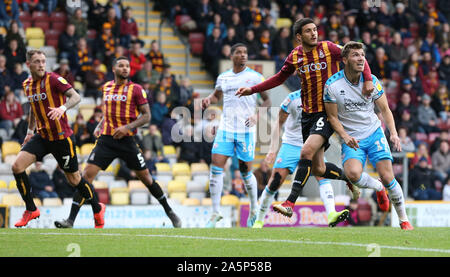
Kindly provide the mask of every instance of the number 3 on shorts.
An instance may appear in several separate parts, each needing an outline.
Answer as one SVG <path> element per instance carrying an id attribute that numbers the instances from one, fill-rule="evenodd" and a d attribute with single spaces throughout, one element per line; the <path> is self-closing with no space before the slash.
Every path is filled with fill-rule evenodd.
<path id="1" fill-rule="evenodd" d="M 325 118 L 321 117 L 317 120 L 316 125 L 316 131 L 319 131 L 323 129 L 321 128 L 323 128 L 325 124 L 323 120 Z"/>

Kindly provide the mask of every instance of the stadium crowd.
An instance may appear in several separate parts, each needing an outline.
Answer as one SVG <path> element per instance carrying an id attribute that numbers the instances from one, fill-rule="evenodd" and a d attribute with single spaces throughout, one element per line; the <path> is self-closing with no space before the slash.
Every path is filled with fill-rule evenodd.
<path id="1" fill-rule="evenodd" d="M 341 45 L 351 40 L 363 42 L 366 47 L 366 57 L 373 73 L 382 81 L 401 136 L 403 151 L 414 153 L 410 159 L 410 197 L 419 200 L 442 199 L 445 185 L 449 187 L 450 164 L 449 141 L 450 119 L 450 1 L 440 0 L 381 1 L 380 7 L 369 7 L 368 1 L 352 0 L 296 0 L 165 0 L 155 2 L 154 8 L 173 23 L 179 15 L 189 15 L 191 20 L 180 28 L 183 32 L 202 32 L 205 37 L 201 58 L 205 67 L 214 78 L 218 75 L 219 59 L 229 59 L 231 46 L 239 41 L 248 45 L 249 59 L 274 61 L 278 71 L 291 50 L 297 45 L 290 26 L 277 26 L 278 19 L 288 19 L 292 22 L 304 17 L 311 17 L 318 26 L 319 40 L 329 40 Z M 175 107 L 184 106 L 194 112 L 194 99 L 198 96 L 187 77 L 180 78 L 171 72 L 171 67 L 157 41 L 152 41 L 148 53 L 143 52 L 144 43 L 140 36 L 132 9 L 123 5 L 120 0 L 96 1 L 83 0 L 81 8 L 66 7 L 65 1 L 49 0 L 6 0 L 0 2 L 0 26 L 7 30 L 0 37 L 0 100 L 0 142 L 12 139 L 21 143 L 26 135 L 28 106 L 21 84 L 28 76 L 24 59 L 28 43 L 25 37 L 26 19 L 37 11 L 52 16 L 56 13 L 64 14 L 67 20 L 54 45 L 57 51 L 57 62 L 52 69 L 74 86 L 83 97 L 92 98 L 95 103 L 100 104 L 102 84 L 112 79 L 111 65 L 114 58 L 124 55 L 130 58 L 131 80 L 141 85 L 146 90 L 151 110 L 151 121 L 138 137 L 150 170 L 156 174 L 156 163 L 168 161 L 163 150 L 165 145 L 172 145 L 178 148 L 177 161 L 211 164 L 211 140 L 174 142 L 170 131 L 178 122 L 172 111 Z M 93 130 L 102 117 L 102 109 L 96 107 L 91 118 L 84 118 L 80 111 L 72 123 L 78 146 L 95 141 Z M 192 138 L 198 133 L 213 137 L 218 118 L 212 115 L 202 121 L 202 125 L 193 127 L 189 121 L 182 129 L 183 136 Z M 286 83 L 292 91 L 300 88 L 300 80 L 295 75 Z M 238 182 L 233 175 L 233 194 L 243 195 Z M 134 178 L 126 169 L 119 172 L 119 176 L 129 180 Z M 53 195 L 47 185 L 43 186 L 41 195 Z M 401 165 L 393 165 L 401 181 Z"/>

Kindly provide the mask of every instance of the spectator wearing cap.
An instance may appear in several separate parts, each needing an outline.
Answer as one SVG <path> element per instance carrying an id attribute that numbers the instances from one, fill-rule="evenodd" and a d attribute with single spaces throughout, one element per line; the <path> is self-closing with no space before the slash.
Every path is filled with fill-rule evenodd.
<path id="1" fill-rule="evenodd" d="M 93 65 L 91 70 L 87 72 L 85 80 L 85 89 L 84 96 L 87 97 L 93 97 L 97 103 L 97 99 L 101 99 L 102 95 L 101 86 L 105 83 L 106 79 L 105 73 L 101 71 L 101 64 L 100 60 L 96 59 L 95 61 L 94 59 Z"/>
<path id="2" fill-rule="evenodd" d="M 434 181 L 435 181 L 435 175 L 432 169 L 428 168 L 428 163 L 426 158 L 422 157 L 412 170 L 410 171 L 409 180 L 409 184 L 411 188 L 412 195 L 415 200 L 440 200 L 442 197 L 440 193 L 436 189 Z"/>
<path id="3" fill-rule="evenodd" d="M 69 20 L 69 23 L 74 25 L 75 27 L 75 35 L 79 38 L 83 38 L 87 36 L 88 26 L 88 21 L 84 18 L 83 17 L 83 12 L 81 8 L 76 8 L 73 15 Z"/>
<path id="4" fill-rule="evenodd" d="M 154 39 L 151 43 L 151 48 L 148 54 L 145 56 L 147 60 L 151 60 L 152 64 L 154 69 L 162 74 L 164 62 L 164 59 L 165 61 L 163 53 L 160 51 L 158 42 L 155 40 Z"/>
<path id="5" fill-rule="evenodd" d="M 132 46 L 131 51 L 129 51 L 130 69 L 130 77 L 133 78 L 138 71 L 141 70 L 146 60 L 145 56 L 141 51 L 141 43 L 137 40 L 132 41 Z"/>
<path id="6" fill-rule="evenodd" d="M 77 44 L 78 38 L 75 33 L 75 25 L 70 23 L 66 26 L 65 30 L 59 37 L 58 43 L 59 59 L 66 59 L 73 62 L 70 63 L 72 64 L 76 64 L 76 54 Z"/>
<path id="7" fill-rule="evenodd" d="M 444 54 L 443 60 L 439 66 L 438 71 L 439 79 L 440 81 L 445 83 L 448 89 L 450 90 L 450 49 L 448 49 Z"/>
<path id="8" fill-rule="evenodd" d="M 69 60 L 65 59 L 61 59 L 59 65 L 59 66 L 54 72 L 66 79 L 69 84 L 73 87 L 74 85 L 75 80 L 75 76 L 72 73 L 69 64 Z"/>
<path id="9" fill-rule="evenodd" d="M 418 108 L 418 118 L 420 126 L 419 127 L 419 132 L 428 134 L 434 132 L 440 132 L 440 130 L 437 126 L 438 122 L 438 118 L 434 110 L 430 107 L 431 100 L 430 96 L 426 94 L 425 93 L 422 97 L 422 103 Z"/>
<path id="10" fill-rule="evenodd" d="M 120 43 L 123 47 L 127 48 L 131 47 L 130 46 L 131 41 L 133 41 L 137 40 L 139 35 L 138 30 L 137 24 L 135 20 L 132 16 L 132 12 L 131 8 L 127 7 L 124 12 L 124 15 L 121 20 L 120 29 Z"/>

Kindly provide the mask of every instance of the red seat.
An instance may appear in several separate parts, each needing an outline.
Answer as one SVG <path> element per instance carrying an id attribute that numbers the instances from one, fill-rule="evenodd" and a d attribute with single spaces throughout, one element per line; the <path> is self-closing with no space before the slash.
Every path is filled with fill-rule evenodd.
<path id="1" fill-rule="evenodd" d="M 175 24 L 178 28 L 179 27 L 192 19 L 191 18 L 189 15 L 177 15 L 175 19 Z"/>
<path id="2" fill-rule="evenodd" d="M 31 20 L 29 21 L 21 21 L 24 31 L 25 30 L 29 27 L 32 27 L 32 22 Z"/>
<path id="3" fill-rule="evenodd" d="M 358 200 L 358 206 L 357 210 L 358 218 L 360 223 L 367 223 L 371 221 L 372 215 L 372 209 L 370 205 L 367 201 L 367 200 L 361 198 L 359 199 Z"/>
<path id="4" fill-rule="evenodd" d="M 50 40 L 54 39 L 58 40 L 59 37 L 61 33 L 60 31 L 52 29 L 45 31 L 45 38 L 46 40 Z"/>
<path id="5" fill-rule="evenodd" d="M 203 52 L 203 43 L 194 42 L 196 43 L 191 43 L 190 45 L 191 49 L 191 53 L 194 55 L 199 56 L 201 56 Z"/>
<path id="6" fill-rule="evenodd" d="M 38 11 L 34 11 L 32 14 L 31 18 L 34 23 L 38 22 L 42 22 L 44 21 L 49 22 L 50 20 L 46 12 Z"/>
<path id="7" fill-rule="evenodd" d="M 109 204 L 109 192 L 108 188 L 99 188 L 95 189 L 96 193 L 97 193 L 99 202 L 103 203 L 104 204 Z"/>
<path id="8" fill-rule="evenodd" d="M 50 26 L 50 22 L 48 21 L 37 21 L 33 23 L 34 27 L 38 27 L 42 29 L 44 32 L 45 33 L 49 30 Z"/>
<path id="9" fill-rule="evenodd" d="M 96 39 L 97 35 L 97 31 L 94 29 L 90 29 L 87 31 L 87 35 L 88 39 Z"/>
<path id="10" fill-rule="evenodd" d="M 62 12 L 58 12 L 54 11 L 56 12 L 52 12 L 50 16 L 50 21 L 53 22 L 62 22 L 66 23 L 67 21 L 67 17 L 66 13 Z"/>
<path id="11" fill-rule="evenodd" d="M 46 45 L 49 46 L 53 46 L 55 49 L 56 51 L 58 48 L 58 39 L 46 39 Z"/>
<path id="12" fill-rule="evenodd" d="M 433 132 L 435 133 L 431 133 L 428 135 L 428 139 L 430 143 L 433 143 L 434 142 L 436 138 L 440 136 L 440 133 L 438 132 Z"/>
<path id="13" fill-rule="evenodd" d="M 423 142 L 427 142 L 428 141 L 428 137 L 427 134 L 418 132 L 416 134 L 416 140 L 419 140 Z"/>
<path id="14" fill-rule="evenodd" d="M 189 32 L 188 40 L 190 44 L 194 43 L 195 42 L 203 43 L 205 40 L 205 35 L 203 33 L 199 32 L 191 32 L 190 34 Z"/>
<path id="15" fill-rule="evenodd" d="M 404 38 L 403 40 L 403 44 L 405 48 L 406 48 L 411 45 L 414 40 L 413 38 Z"/>
<path id="16" fill-rule="evenodd" d="M 32 20 L 31 16 L 28 12 L 24 11 L 20 11 L 19 15 L 19 19 L 21 22 L 26 21 L 30 21 Z"/>
<path id="17" fill-rule="evenodd" d="M 55 21 L 57 22 L 52 22 L 51 27 L 54 30 L 56 30 L 60 32 L 64 32 L 66 28 L 66 22 L 61 22 Z"/>

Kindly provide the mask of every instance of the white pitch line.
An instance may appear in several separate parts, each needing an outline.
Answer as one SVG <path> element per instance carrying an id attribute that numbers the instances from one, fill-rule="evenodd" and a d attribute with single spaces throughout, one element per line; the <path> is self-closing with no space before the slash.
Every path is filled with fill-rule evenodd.
<path id="1" fill-rule="evenodd" d="M 226 241 L 247 242 L 258 242 L 281 243 L 301 244 L 318 245 L 352 246 L 353 247 L 363 247 L 365 248 L 369 246 L 369 244 L 365 244 L 345 242 L 337 242 L 315 241 L 303 241 L 287 240 L 265 239 L 249 239 L 229 238 L 211 237 L 195 236 L 175 235 L 141 234 L 133 235 L 129 234 L 113 233 L 85 234 L 87 233 L 58 233 L 46 232 L 44 233 L 37 233 L 39 235 L 58 235 L 81 236 L 124 236 L 147 237 L 175 238 L 187 239 L 210 240 Z M 379 248 L 384 249 L 390 249 L 408 251 L 431 252 L 446 253 L 450 253 L 450 249 L 419 248 L 415 247 L 392 246 L 384 245 L 379 245 Z M 36 235 L 36 233 L 17 233 L 17 234 L 28 235 Z M 11 233 L 0 232 L 0 235 L 10 235 Z"/>

